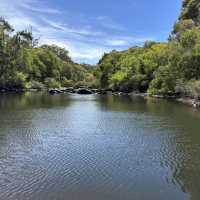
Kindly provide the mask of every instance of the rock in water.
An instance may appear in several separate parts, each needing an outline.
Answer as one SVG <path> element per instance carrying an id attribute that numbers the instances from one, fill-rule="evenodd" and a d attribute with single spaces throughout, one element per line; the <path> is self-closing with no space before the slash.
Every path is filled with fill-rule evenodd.
<path id="1" fill-rule="evenodd" d="M 52 94 L 57 94 L 61 93 L 61 90 L 57 89 L 49 89 L 49 93 Z"/>
<path id="2" fill-rule="evenodd" d="M 86 88 L 81 88 L 77 90 L 77 93 L 80 94 L 84 95 L 88 95 L 94 93 L 92 91 Z"/>

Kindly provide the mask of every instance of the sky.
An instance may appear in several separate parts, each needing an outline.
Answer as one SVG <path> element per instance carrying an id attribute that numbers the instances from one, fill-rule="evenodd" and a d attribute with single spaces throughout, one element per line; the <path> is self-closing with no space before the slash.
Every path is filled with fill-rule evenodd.
<path id="1" fill-rule="evenodd" d="M 70 55 L 74 61 L 82 63 L 87 63 L 96 64 L 103 54 L 109 52 L 114 49 L 119 50 L 123 50 L 136 45 L 141 45 L 147 40 L 166 41 L 172 29 L 173 25 L 177 19 L 181 8 L 181 0 L 11 0 L 0 0 L 0 16 L 2 16 L 12 24 L 16 30 L 20 30 L 25 29 L 32 30 L 35 37 L 39 38 L 40 44 L 55 44 L 67 49 Z"/>

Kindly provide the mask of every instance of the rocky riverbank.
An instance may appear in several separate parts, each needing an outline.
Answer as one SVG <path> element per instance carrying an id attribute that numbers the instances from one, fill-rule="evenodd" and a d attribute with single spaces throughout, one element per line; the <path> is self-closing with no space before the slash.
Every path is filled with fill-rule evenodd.
<path id="1" fill-rule="evenodd" d="M 110 89 L 93 89 L 85 87 L 76 88 L 72 87 L 67 87 L 65 88 L 54 88 L 38 89 L 34 88 L 30 89 L 10 88 L 0 88 L 0 93 L 16 93 L 33 92 L 38 92 L 40 91 L 47 92 L 53 95 L 65 93 L 75 93 L 83 95 L 97 94 L 110 95 L 128 95 L 129 93 L 118 92 Z"/>
<path id="2" fill-rule="evenodd" d="M 188 97 L 182 97 L 178 94 L 162 95 L 150 95 L 147 93 L 143 93 L 135 92 L 127 93 L 110 90 L 100 89 L 96 89 L 80 88 L 76 89 L 72 88 L 66 88 L 64 89 L 59 89 L 61 90 L 55 89 L 51 89 L 48 91 L 52 94 L 57 94 L 65 92 L 71 93 L 75 93 L 85 95 L 92 94 L 111 95 L 127 95 L 138 96 L 146 98 L 152 98 L 165 99 L 174 100 L 193 107 L 196 108 L 200 108 L 200 100 Z"/>
<path id="3" fill-rule="evenodd" d="M 76 88 L 70 87 L 68 88 L 62 88 L 60 89 L 56 88 L 48 89 L 48 92 L 53 95 L 55 94 L 68 93 L 75 93 L 83 95 L 97 94 L 108 95 L 127 95 L 131 93 L 126 93 L 114 91 L 115 90 L 105 89 L 92 89 L 83 87 L 79 88 Z"/>
<path id="4" fill-rule="evenodd" d="M 187 105 L 191 106 L 195 108 L 200 108 L 200 100 L 199 100 L 188 98 L 184 97 L 186 98 L 183 97 L 181 98 L 177 98 L 176 101 L 180 102 Z"/>
<path id="5" fill-rule="evenodd" d="M 78 88 L 70 87 L 66 87 L 68 88 L 58 88 L 42 89 L 44 90 L 38 89 L 14 89 L 16 88 L 8 89 L 9 88 L 4 89 L 0 89 L 0 93 L 17 93 L 32 92 L 36 92 L 41 91 L 48 92 L 52 95 L 60 94 L 65 93 L 77 94 L 84 95 L 98 94 L 101 95 L 120 95 L 137 96 L 145 98 L 151 98 L 164 99 L 168 99 L 176 101 L 193 107 L 196 108 L 200 108 L 200 99 L 196 99 L 188 97 L 181 96 L 177 94 L 169 95 L 149 95 L 148 93 L 132 92 L 122 92 L 116 91 L 109 89 L 93 89 L 84 87 Z"/>
<path id="6" fill-rule="evenodd" d="M 192 107 L 196 108 L 200 108 L 200 100 L 198 99 L 193 98 L 184 96 L 165 96 L 155 95 L 149 96 L 151 95 L 146 94 L 146 96 L 154 98 L 158 98 L 163 99 L 173 100 L 177 102 L 179 102 Z"/>

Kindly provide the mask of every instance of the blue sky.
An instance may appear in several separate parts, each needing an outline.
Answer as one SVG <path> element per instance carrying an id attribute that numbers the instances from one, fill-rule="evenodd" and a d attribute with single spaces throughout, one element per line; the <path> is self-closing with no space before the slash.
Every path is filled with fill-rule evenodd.
<path id="1" fill-rule="evenodd" d="M 169 34 L 180 12 L 181 4 L 181 0 L 168 0 L 164 1 L 160 0 L 12 0 L 12 4 L 9 0 L 0 0 L 0 14 L 4 17 L 18 30 L 32 27 L 33 32 L 36 37 L 40 38 L 40 44 L 46 43 L 51 44 L 56 44 L 65 48 L 70 51 L 70 55 L 76 62 L 96 63 L 103 54 L 104 52 L 108 52 L 114 49 L 121 50 L 136 45 L 141 45 L 147 40 L 166 41 Z"/>

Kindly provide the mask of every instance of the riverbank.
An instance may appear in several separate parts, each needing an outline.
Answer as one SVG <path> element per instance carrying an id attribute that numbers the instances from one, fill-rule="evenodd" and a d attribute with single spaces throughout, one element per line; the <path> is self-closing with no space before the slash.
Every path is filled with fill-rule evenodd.
<path id="1" fill-rule="evenodd" d="M 4 89 L 0 89 L 0 93 L 16 93 L 33 92 L 47 92 L 53 95 L 65 93 L 70 93 L 74 94 L 75 93 L 85 95 L 94 94 L 111 95 L 129 95 L 132 93 L 128 93 L 116 91 L 109 89 L 97 89 L 85 87 L 81 87 L 77 88 L 73 87 L 65 87 L 61 88 L 45 88 L 41 89 L 31 88 L 27 89 L 19 88 L 16 89 L 16 88 L 7 89 L 9 88 Z"/>
<path id="2" fill-rule="evenodd" d="M 149 98 L 164 99 L 168 100 L 172 100 L 186 105 L 196 108 L 200 108 L 200 100 L 195 99 L 190 97 L 180 96 L 170 96 L 154 95 L 150 95 L 146 93 L 147 94 L 135 94 L 138 96 Z"/>
<path id="3" fill-rule="evenodd" d="M 184 97 L 180 98 L 177 98 L 176 101 L 187 105 L 191 106 L 195 108 L 200 108 L 200 101 L 198 100 L 193 99 Z"/>
<path id="4" fill-rule="evenodd" d="M 200 100 L 194 99 L 195 98 L 186 97 L 178 95 L 165 95 L 167 96 L 161 95 L 151 95 L 147 93 L 133 92 L 122 92 L 116 91 L 109 89 L 93 89 L 85 87 L 76 88 L 72 87 L 67 87 L 69 88 L 55 88 L 35 89 L 36 88 L 28 89 L 13 89 L 15 88 L 9 89 L 0 89 L 0 93 L 16 93 L 35 92 L 47 92 L 53 95 L 65 93 L 77 94 L 86 95 L 96 94 L 103 95 L 118 95 L 123 96 L 121 95 L 133 96 L 137 96 L 145 98 L 149 98 L 162 99 L 172 100 L 177 102 L 182 103 L 186 105 L 191 106 L 195 108 L 200 108 Z"/>

